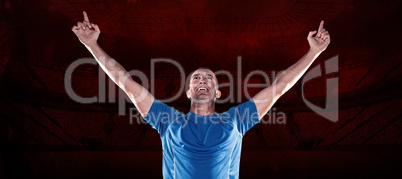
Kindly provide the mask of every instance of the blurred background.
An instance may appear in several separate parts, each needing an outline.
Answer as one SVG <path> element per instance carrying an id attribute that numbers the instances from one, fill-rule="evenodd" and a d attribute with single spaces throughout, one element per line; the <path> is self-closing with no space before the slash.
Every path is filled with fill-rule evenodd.
<path id="1" fill-rule="evenodd" d="M 229 88 L 222 87 L 224 97 L 240 93 L 239 100 L 216 105 L 217 111 L 222 112 L 249 99 L 241 91 L 237 91 L 238 79 L 244 80 L 249 71 L 260 70 L 269 74 L 283 70 L 298 61 L 308 50 L 307 35 L 309 31 L 317 29 L 321 19 L 325 21 L 325 27 L 331 35 L 331 43 L 311 67 L 319 65 L 324 72 L 325 61 L 337 55 L 339 62 L 337 72 L 316 78 L 302 85 L 300 81 L 276 103 L 271 111 L 285 114 L 286 122 L 275 122 L 273 115 L 264 117 L 265 122 L 256 125 L 244 136 L 240 167 L 240 178 L 272 178 L 295 177 L 299 178 L 338 177 L 401 177 L 402 152 L 401 121 L 401 78 L 402 73 L 401 2 L 397 0 L 310 0 L 236 1 L 126 0 L 0 0 L 0 178 L 86 178 L 90 177 L 113 178 L 162 178 L 162 151 L 159 133 L 147 124 L 141 124 L 130 118 L 129 111 L 134 105 L 126 101 L 126 114 L 119 115 L 117 101 L 123 99 L 117 86 L 111 83 L 97 65 L 83 65 L 76 68 L 72 76 L 72 83 L 75 93 L 84 97 L 100 96 L 99 89 L 100 80 L 106 80 L 106 101 L 87 104 L 77 103 L 68 96 L 64 83 L 65 72 L 72 62 L 91 55 L 70 29 L 79 21 L 83 21 L 82 10 L 87 11 L 91 22 L 98 24 L 101 30 L 99 44 L 127 70 L 140 70 L 148 77 L 155 73 L 154 95 L 159 99 L 170 97 L 178 93 L 181 85 L 179 71 L 171 64 L 157 64 L 155 71 L 151 71 L 151 58 L 167 58 L 175 60 L 184 68 L 187 75 L 199 67 L 209 67 L 214 71 L 225 70 L 236 76 L 234 94 L 230 94 Z M 302 99 L 302 87 L 307 100 L 318 106 L 325 107 L 326 93 L 326 80 L 338 78 L 339 84 L 331 93 L 339 95 L 339 121 L 333 123 L 311 110 Z M 168 104 L 184 113 L 188 112 L 190 104 L 183 92 L 179 98 Z M 249 80 L 253 83 L 264 83 L 264 77 L 256 75 Z M 249 88 L 251 96 L 261 90 L 261 88 Z M 228 82 L 228 77 L 218 76 L 220 83 Z M 242 58 L 241 69 L 237 64 L 238 55 Z"/>

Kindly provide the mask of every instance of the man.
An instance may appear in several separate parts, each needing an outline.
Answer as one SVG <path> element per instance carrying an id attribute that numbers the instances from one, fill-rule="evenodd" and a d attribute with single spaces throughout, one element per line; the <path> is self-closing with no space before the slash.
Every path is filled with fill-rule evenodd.
<path id="1" fill-rule="evenodd" d="M 186 114 L 182 114 L 157 100 L 143 87 L 132 79 L 124 68 L 103 51 L 97 42 L 101 30 L 96 24 L 90 23 L 87 14 L 83 12 L 84 22 L 79 22 L 71 29 L 93 55 L 101 67 L 106 73 L 128 96 L 144 119 L 154 128 L 158 131 L 161 137 L 163 150 L 163 178 L 238 178 L 242 139 L 245 133 L 263 117 L 277 100 L 296 83 L 322 51 L 326 49 L 330 42 L 330 35 L 323 27 L 322 20 L 317 31 L 311 31 L 307 38 L 311 49 L 298 61 L 277 77 L 272 85 L 264 89 L 247 102 L 231 108 L 225 113 L 215 113 L 215 100 L 221 96 L 216 77 L 212 71 L 206 68 L 200 68 L 192 73 L 187 96 L 191 101 L 191 110 Z"/>

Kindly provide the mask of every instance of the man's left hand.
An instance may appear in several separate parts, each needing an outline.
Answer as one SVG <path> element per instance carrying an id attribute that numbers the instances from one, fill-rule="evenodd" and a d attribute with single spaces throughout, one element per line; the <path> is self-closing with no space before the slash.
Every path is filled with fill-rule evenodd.
<path id="1" fill-rule="evenodd" d="M 330 36 L 328 32 L 323 28 L 324 22 L 322 20 L 319 26 L 318 31 L 310 31 L 307 38 L 310 46 L 310 49 L 319 53 L 325 50 L 328 46 L 330 42 Z"/>

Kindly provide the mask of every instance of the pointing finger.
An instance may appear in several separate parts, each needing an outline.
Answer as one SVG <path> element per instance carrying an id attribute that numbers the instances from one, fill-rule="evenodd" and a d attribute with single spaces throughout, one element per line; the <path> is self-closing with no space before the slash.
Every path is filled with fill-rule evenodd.
<path id="1" fill-rule="evenodd" d="M 319 26 L 318 31 L 319 32 L 323 29 L 324 23 L 324 21 L 322 20 Z"/>
<path id="2" fill-rule="evenodd" d="M 92 28 L 91 23 L 90 24 L 88 16 L 86 12 L 87 11 L 83 11 L 84 20 L 84 24 L 85 24 L 90 28 Z"/>
<path id="3" fill-rule="evenodd" d="M 89 21 L 88 15 L 87 15 L 86 11 L 83 11 L 84 21 Z"/>

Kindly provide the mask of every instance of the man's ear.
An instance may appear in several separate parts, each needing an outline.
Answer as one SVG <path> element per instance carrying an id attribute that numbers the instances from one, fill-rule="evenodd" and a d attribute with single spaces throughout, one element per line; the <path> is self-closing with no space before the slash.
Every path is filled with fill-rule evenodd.
<path id="1" fill-rule="evenodd" d="M 188 99 L 189 98 L 190 99 L 191 98 L 191 94 L 189 89 L 186 93 Z"/>
<path id="2" fill-rule="evenodd" d="M 220 90 L 216 90 L 216 96 L 215 94 L 216 99 L 219 99 L 221 96 L 221 91 Z"/>

